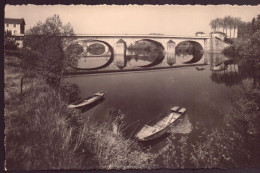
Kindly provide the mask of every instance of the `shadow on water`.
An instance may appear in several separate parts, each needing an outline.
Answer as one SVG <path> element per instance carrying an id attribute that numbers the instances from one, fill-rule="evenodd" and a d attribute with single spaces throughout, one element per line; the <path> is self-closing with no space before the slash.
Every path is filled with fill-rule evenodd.
<path id="1" fill-rule="evenodd" d="M 155 58 L 154 62 L 151 63 L 147 65 L 139 66 L 140 67 L 146 68 L 147 67 L 152 67 L 159 64 L 163 61 L 164 57 L 162 52 L 159 52 L 158 56 Z"/>
<path id="2" fill-rule="evenodd" d="M 104 97 L 88 105 L 84 106 L 78 109 L 83 113 L 86 112 L 93 108 L 104 101 L 106 99 Z"/>
<path id="3" fill-rule="evenodd" d="M 229 87 L 236 85 L 241 83 L 244 78 L 241 75 L 241 69 L 239 69 L 239 67 L 237 63 L 234 59 L 226 59 L 226 58 L 216 65 L 211 65 L 210 69 L 212 72 L 210 76 L 210 79 L 214 82 L 218 84 L 224 84 Z"/>
<path id="4" fill-rule="evenodd" d="M 155 50 L 128 50 L 128 55 L 127 53 L 126 58 L 127 62 L 129 62 L 133 60 L 135 60 L 136 67 L 143 67 L 141 68 L 151 67 L 159 64 L 163 61 L 164 57 L 163 52 L 162 50 L 157 50 L 157 49 Z M 151 62 L 148 64 L 143 65 L 144 62 Z"/>
<path id="5" fill-rule="evenodd" d="M 186 62 L 182 62 L 185 64 L 192 64 L 198 62 L 202 59 L 203 55 L 201 52 L 195 52 L 192 54 L 193 56 L 194 57 L 190 60 Z"/>

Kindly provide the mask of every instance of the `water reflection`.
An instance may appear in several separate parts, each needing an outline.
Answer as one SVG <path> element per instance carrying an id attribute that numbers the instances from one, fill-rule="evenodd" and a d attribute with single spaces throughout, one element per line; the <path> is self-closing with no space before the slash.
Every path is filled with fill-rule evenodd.
<path id="1" fill-rule="evenodd" d="M 175 67 L 189 65 L 209 65 L 212 72 L 217 72 L 224 71 L 229 73 L 231 71 L 238 72 L 238 67 L 237 62 L 235 62 L 230 58 L 227 57 L 222 54 L 203 54 L 199 53 L 191 54 L 186 54 L 184 53 L 180 54 L 164 53 L 160 51 L 150 51 L 140 50 L 138 51 L 127 51 L 126 55 L 122 54 L 117 54 L 109 56 L 97 56 L 85 57 L 83 56 L 79 58 L 77 68 L 87 70 L 107 71 L 119 70 L 117 69 L 124 70 L 137 70 L 141 69 L 145 70 L 147 68 L 160 68 Z"/>
<path id="2" fill-rule="evenodd" d="M 180 65 L 185 64 L 204 64 L 203 54 L 199 52 L 195 52 L 191 54 L 187 53 L 177 53 L 176 56 L 176 64 Z"/>
<path id="3" fill-rule="evenodd" d="M 125 55 L 121 54 L 114 54 L 114 63 L 118 68 L 122 70 L 126 65 L 126 60 Z"/>
<path id="4" fill-rule="evenodd" d="M 108 62 L 110 58 L 110 56 L 101 56 L 103 57 L 95 56 L 80 56 L 78 59 L 78 64 L 77 68 L 87 69 L 91 69 L 96 68 L 102 66 Z"/>
<path id="5" fill-rule="evenodd" d="M 238 84 L 246 78 L 251 78 L 255 73 L 251 74 L 245 69 L 241 68 L 236 60 L 226 57 L 221 54 L 204 54 L 200 63 L 208 62 L 205 70 L 199 71 L 194 67 L 186 68 L 180 68 L 157 71 L 153 71 L 138 73 L 117 73 L 102 75 L 85 75 L 68 78 L 66 80 L 72 83 L 76 83 L 79 87 L 81 92 L 81 97 L 83 98 L 94 93 L 98 90 L 106 90 L 105 101 L 98 105 L 98 109 L 93 109 L 93 120 L 97 121 L 104 118 L 108 110 L 114 107 L 121 110 L 126 115 L 125 120 L 126 125 L 134 124 L 125 131 L 127 137 L 131 136 L 133 132 L 137 131 L 149 121 L 174 105 L 186 107 L 188 112 L 180 123 L 172 127 L 171 130 L 160 137 L 151 141 L 139 142 L 140 145 L 145 149 L 152 147 L 152 151 L 158 152 L 164 148 L 169 140 L 173 140 L 172 145 L 176 146 L 179 144 L 171 136 L 176 137 L 185 135 L 189 140 L 193 141 L 195 136 L 199 136 L 201 131 L 193 129 L 197 127 L 203 129 L 217 129 L 222 127 L 222 118 L 219 113 L 228 114 L 232 103 L 230 98 L 234 97 L 234 93 L 239 91 Z M 132 67 L 127 65 L 127 56 L 129 56 L 131 57 L 130 61 L 134 61 L 138 64 L 140 58 L 132 53 L 132 56 L 130 53 L 126 56 L 120 55 L 115 55 L 115 61 L 117 65 L 113 63 L 109 66 L 115 69 L 121 68 L 126 69 Z M 166 55 L 162 64 L 164 66 L 174 66 L 177 60 L 175 55 Z M 215 71 L 210 71 L 211 66 L 226 66 L 225 70 Z M 192 59 L 192 55 L 178 55 L 184 62 Z M 145 59 L 143 61 L 148 64 L 153 62 Z M 139 126 L 134 123 L 138 120 L 140 122 Z M 87 113 L 92 113 L 89 110 Z"/>
<path id="6" fill-rule="evenodd" d="M 176 125 L 171 128 L 170 133 L 175 134 L 177 133 L 182 134 L 187 134 L 191 132 L 193 127 L 189 120 L 188 116 L 186 113 L 183 118 L 182 120 L 181 118 L 181 122 L 180 122 Z"/>
<path id="7" fill-rule="evenodd" d="M 160 63 L 161 63 L 164 58 L 163 52 L 159 50 L 155 50 L 151 51 L 147 50 L 133 50 L 128 52 L 126 57 L 128 66 L 135 67 L 133 66 L 140 67 L 151 67 L 156 65 Z"/>
<path id="8" fill-rule="evenodd" d="M 175 54 L 170 53 L 166 53 L 167 64 L 169 64 L 171 66 L 175 64 L 176 62 L 176 58 Z"/>
<path id="9" fill-rule="evenodd" d="M 219 84 L 224 84 L 227 86 L 231 86 L 236 85 L 241 83 L 243 79 L 240 73 L 238 65 L 236 60 L 234 59 L 229 58 L 221 54 L 212 54 L 210 58 L 210 69 L 212 72 L 210 76 L 211 80 Z"/>

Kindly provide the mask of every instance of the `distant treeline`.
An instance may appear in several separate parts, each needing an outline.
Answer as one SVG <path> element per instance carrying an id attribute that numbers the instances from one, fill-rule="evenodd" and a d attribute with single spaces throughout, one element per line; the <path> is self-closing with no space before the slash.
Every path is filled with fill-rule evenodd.
<path id="1" fill-rule="evenodd" d="M 252 32 L 252 31 L 256 28 L 251 26 L 254 25 L 255 18 L 252 19 L 252 22 L 244 22 L 238 17 L 226 16 L 223 18 L 218 18 L 211 20 L 210 25 L 213 30 L 216 31 L 222 30 L 223 33 L 230 37 L 235 37 L 237 30 L 237 38 L 244 38 L 249 36 Z M 254 29 L 252 29 L 253 27 Z"/>
<path id="2" fill-rule="evenodd" d="M 101 44 L 97 43 L 93 43 L 95 44 L 91 44 L 88 48 L 88 50 L 91 54 L 96 55 L 100 55 L 104 53 L 105 51 L 105 46 Z"/>

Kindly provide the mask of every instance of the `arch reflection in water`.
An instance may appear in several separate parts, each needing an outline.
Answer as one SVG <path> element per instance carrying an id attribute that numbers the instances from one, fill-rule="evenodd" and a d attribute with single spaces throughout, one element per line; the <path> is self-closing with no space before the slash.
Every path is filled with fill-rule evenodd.
<path id="1" fill-rule="evenodd" d="M 128 51 L 126 58 L 127 62 L 127 67 L 132 68 L 137 67 L 141 67 L 143 68 L 148 67 L 152 67 L 161 63 L 163 60 L 164 59 L 163 52 L 156 50 L 151 51 L 145 50 L 138 50 L 134 51 Z"/>
<path id="2" fill-rule="evenodd" d="M 200 52 L 194 52 L 193 55 L 192 59 L 186 62 L 183 63 L 188 64 L 192 64 L 200 62 L 201 58 L 202 60 L 203 54 Z"/>
<path id="3" fill-rule="evenodd" d="M 199 52 L 193 54 L 183 53 L 176 54 L 176 63 L 177 65 L 188 64 L 204 64 L 205 62 L 204 57 L 203 59 L 203 54 Z"/>

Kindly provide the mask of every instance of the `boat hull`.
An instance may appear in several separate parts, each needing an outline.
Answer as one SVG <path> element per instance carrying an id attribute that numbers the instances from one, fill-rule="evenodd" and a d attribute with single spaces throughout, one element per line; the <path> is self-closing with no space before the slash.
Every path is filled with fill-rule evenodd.
<path id="1" fill-rule="evenodd" d="M 104 94 L 100 94 L 98 95 L 94 94 L 96 95 L 90 97 L 87 99 L 86 99 L 80 103 L 76 104 L 72 104 L 68 105 L 68 108 L 81 108 L 96 102 L 101 99 L 103 98 Z"/>
<path id="2" fill-rule="evenodd" d="M 180 121 L 184 115 L 184 114 L 182 115 L 178 118 L 172 123 L 170 125 L 163 129 L 151 135 L 144 138 L 140 138 L 138 137 L 136 138 L 140 141 L 147 141 L 155 139 L 160 137 L 164 134 L 170 132 L 170 129 Z"/>

